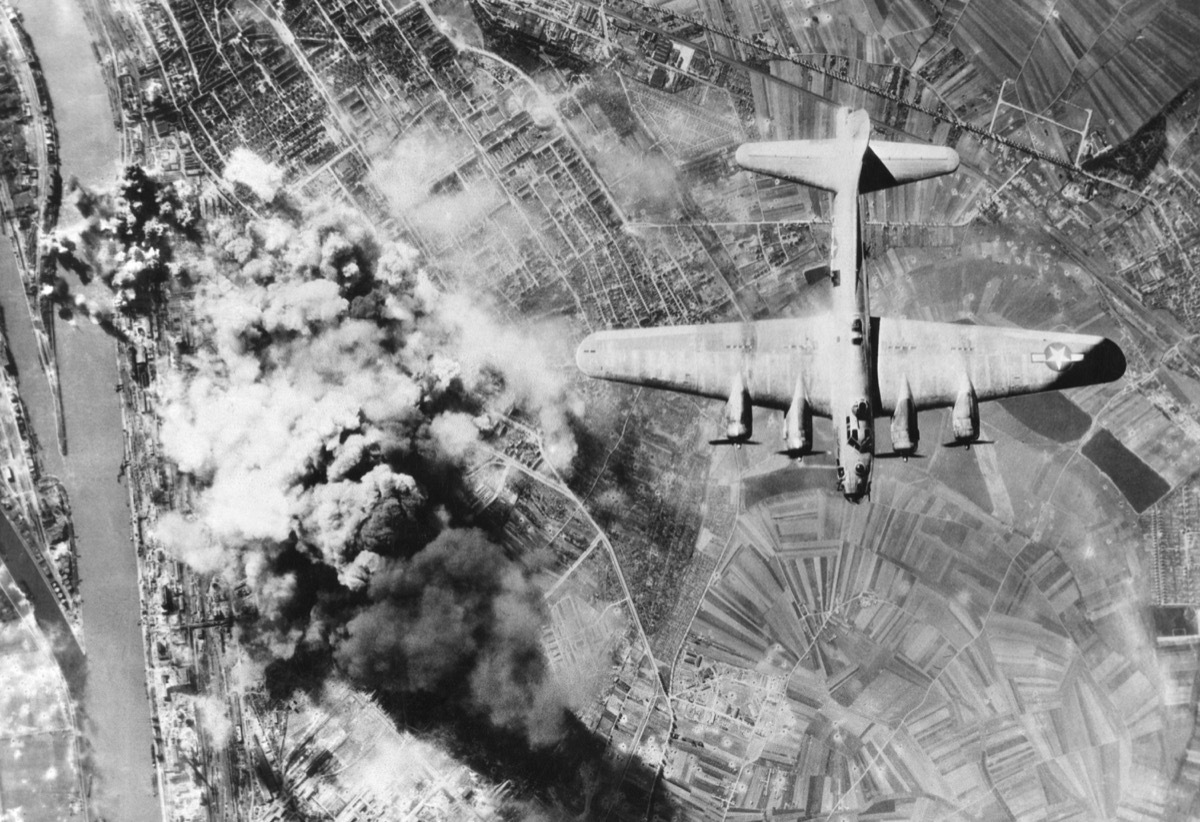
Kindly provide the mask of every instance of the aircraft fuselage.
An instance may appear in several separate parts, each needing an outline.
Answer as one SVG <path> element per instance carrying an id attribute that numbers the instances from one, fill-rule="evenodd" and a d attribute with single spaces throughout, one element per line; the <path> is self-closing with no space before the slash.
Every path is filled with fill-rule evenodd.
<path id="1" fill-rule="evenodd" d="M 838 487 L 849 500 L 856 501 L 869 493 L 875 442 L 874 434 L 873 381 L 870 330 L 869 288 L 862 266 L 859 197 L 856 186 L 852 189 L 835 192 L 833 205 L 830 273 L 832 297 L 830 316 L 834 324 L 832 354 L 829 360 L 830 411 L 837 440 Z"/>
<path id="2" fill-rule="evenodd" d="M 751 443 L 754 407 L 784 411 L 784 453 L 798 458 L 812 452 L 811 417 L 830 417 L 836 439 L 838 490 L 852 502 L 869 495 L 876 452 L 874 418 L 891 413 L 891 453 L 902 458 L 914 455 L 919 441 L 918 411 L 949 408 L 955 445 L 977 441 L 979 401 L 1111 382 L 1123 376 L 1127 364 L 1119 346 L 1102 336 L 872 316 L 862 259 L 861 195 L 952 173 L 960 163 L 953 148 L 871 139 L 871 121 L 865 110 L 836 112 L 831 138 L 747 143 L 738 148 L 734 161 L 747 170 L 832 193 L 829 310 L 811 316 L 711 324 L 599 330 L 582 339 L 576 352 L 577 367 L 588 376 L 726 401 L 724 444 Z"/>

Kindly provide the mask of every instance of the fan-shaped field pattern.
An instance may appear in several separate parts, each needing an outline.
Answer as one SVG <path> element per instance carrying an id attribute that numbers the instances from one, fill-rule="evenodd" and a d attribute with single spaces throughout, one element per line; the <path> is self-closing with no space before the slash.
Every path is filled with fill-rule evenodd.
<path id="1" fill-rule="evenodd" d="M 666 773 L 670 789 L 708 819 L 734 809 L 830 810 L 839 799 L 851 810 L 922 794 L 930 807 L 968 819 L 1022 817 L 1037 808 L 1052 807 L 1087 818 L 1106 818 L 1143 799 L 1129 777 L 1134 742 L 1161 732 L 1156 691 L 1141 670 L 1108 647 L 1083 610 L 1083 598 L 1072 570 L 1057 551 L 1013 534 L 930 491 L 880 477 L 870 505 L 846 506 L 821 490 L 767 497 L 739 518 L 734 535 L 702 602 L 673 673 L 673 706 L 679 719 Z"/>

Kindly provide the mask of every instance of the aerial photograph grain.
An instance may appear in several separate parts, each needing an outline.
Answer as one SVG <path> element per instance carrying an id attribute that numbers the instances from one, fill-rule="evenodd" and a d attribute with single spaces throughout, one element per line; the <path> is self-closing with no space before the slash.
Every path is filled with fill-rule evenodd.
<path id="1" fill-rule="evenodd" d="M 1190 0 L 0 0 L 0 822 L 1196 822 L 1200 817 L 1200 5 Z"/>

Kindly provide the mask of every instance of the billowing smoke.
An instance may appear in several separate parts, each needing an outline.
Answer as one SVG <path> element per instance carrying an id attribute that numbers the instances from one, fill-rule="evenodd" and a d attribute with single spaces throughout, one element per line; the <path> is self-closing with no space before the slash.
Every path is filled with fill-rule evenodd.
<path id="1" fill-rule="evenodd" d="M 441 325 L 452 333 L 454 357 L 470 375 L 503 366 L 504 392 L 500 405 L 518 404 L 535 414 L 549 463 L 560 472 L 568 472 L 576 454 L 576 444 L 567 424 L 567 414 L 581 415 L 580 399 L 563 391 L 561 378 L 547 357 L 552 345 L 570 351 L 570 332 L 564 325 L 543 319 L 532 334 L 523 332 L 481 307 L 478 294 L 440 294 L 437 313 Z M 439 242 L 449 235 L 467 235 L 476 230 L 505 232 L 518 236 L 530 228 L 519 224 L 515 215 L 499 208 L 507 199 L 489 182 L 477 180 L 464 184 L 460 174 L 476 160 L 471 144 L 439 133 L 417 129 L 396 142 L 374 179 L 394 210 L 427 237 Z M 454 427 L 444 418 L 433 429 L 450 451 L 467 429 L 460 419 Z M 483 280 L 478 271 L 459 271 L 467 281 Z M 460 269 L 452 253 L 445 262 Z"/>
<path id="2" fill-rule="evenodd" d="M 251 583 L 261 615 L 243 634 L 257 661 L 238 671 L 239 682 L 262 673 L 271 692 L 284 697 L 296 686 L 316 691 L 335 666 L 360 686 L 383 693 L 408 694 L 522 733 L 535 745 L 558 738 L 566 706 L 547 669 L 538 638 L 547 615 L 529 569 L 471 523 L 462 467 L 501 414 L 514 412 L 541 427 L 547 460 L 567 471 L 576 452 L 565 412 L 570 400 L 541 348 L 560 328 L 525 335 L 497 321 L 476 300 L 440 292 L 419 267 L 414 249 L 380 236 L 359 212 L 328 204 L 284 209 L 265 219 L 228 219 L 209 225 L 203 241 L 181 241 L 193 229 L 175 193 L 134 169 L 115 198 L 77 192 L 84 224 L 51 239 L 61 256 L 110 286 L 111 314 L 135 313 L 173 280 L 192 287 L 191 310 L 200 327 L 198 351 L 183 352 L 184 367 L 158 382 L 162 451 L 196 482 L 193 511 L 164 513 L 153 534 L 167 549 L 196 570 Z M 147 249 L 155 249 L 154 263 L 126 276 L 123 269 Z M 245 159 L 237 181 L 269 171 Z"/>
<path id="3" fill-rule="evenodd" d="M 391 147 L 386 158 L 381 161 L 375 179 L 393 209 L 404 217 L 422 235 L 440 245 L 448 245 L 453 237 L 466 235 L 508 202 L 503 192 L 485 178 L 464 182 L 463 176 L 470 176 L 470 168 L 477 161 L 473 145 L 464 138 L 445 134 L 431 128 L 411 130 Z"/>
<path id="4" fill-rule="evenodd" d="M 478 530 L 446 529 L 408 563 L 389 565 L 373 576 L 370 585 L 371 605 L 357 613 L 346 625 L 344 640 L 337 646 L 336 658 L 353 679 L 373 682 L 386 690 L 432 691 L 449 687 L 474 704 L 483 706 L 498 725 L 523 728 L 534 745 L 555 740 L 562 731 L 563 696 L 547 681 L 538 639 L 544 618 L 540 592 L 517 566 L 505 558 L 487 536 Z"/>
<path id="5" fill-rule="evenodd" d="M 228 714 L 228 709 L 224 701 L 215 695 L 211 694 L 194 698 L 196 713 L 201 727 L 214 748 L 221 749 L 228 745 L 233 737 L 234 730 L 232 721 Z"/>
<path id="6" fill-rule="evenodd" d="M 245 147 L 237 147 L 231 151 L 222 173 L 223 179 L 231 183 L 239 183 L 245 185 L 258 197 L 265 202 L 271 202 L 284 184 L 284 173 L 281 168 L 265 160 Z"/>
<path id="7" fill-rule="evenodd" d="M 584 413 L 581 397 L 565 390 L 561 372 L 551 360 L 550 354 L 553 350 L 573 352 L 570 332 L 565 323 L 543 320 L 533 326 L 533 334 L 512 325 L 499 322 L 494 316 L 481 308 L 477 299 L 459 293 L 441 297 L 439 314 L 442 323 L 450 328 L 456 341 L 455 356 L 467 373 L 476 374 L 502 367 L 503 379 L 500 394 L 494 399 L 502 407 L 516 405 L 535 417 L 543 443 L 544 457 L 559 474 L 568 475 L 577 453 L 577 444 L 568 423 L 569 417 L 580 417 Z M 444 447 L 450 448 L 456 432 L 447 422 L 439 428 L 435 419 L 435 435 L 441 433 Z M 460 432 L 466 429 L 460 420 L 454 427 Z"/>
<path id="8" fill-rule="evenodd" d="M 587 138 L 586 144 L 589 154 L 614 197 L 628 213 L 636 217 L 647 214 L 666 223 L 682 219 L 678 171 L 669 159 L 661 154 L 631 151 L 627 145 L 608 132 Z"/>
<path id="9" fill-rule="evenodd" d="M 254 643 L 276 660 L 266 669 L 280 694 L 334 663 L 358 684 L 380 692 L 437 694 L 488 716 L 498 726 L 521 729 L 535 745 L 557 738 L 565 704 L 549 677 L 538 641 L 545 610 L 528 571 L 484 533 L 468 527 L 458 481 L 461 461 L 478 444 L 491 412 L 520 404 L 546 427 L 547 454 L 565 469 L 574 453 L 563 413 L 564 391 L 531 339 L 497 324 L 469 301 L 439 292 L 417 266 L 413 250 L 382 238 L 355 212 L 325 205 L 291 221 L 230 222 L 214 228 L 202 253 L 183 261 L 197 281 L 193 308 L 209 340 L 183 373 L 163 382 L 161 439 L 165 453 L 203 486 L 193 517 L 168 514 L 159 521 L 156 537 L 197 570 L 238 569 L 257 591 L 264 616 Z"/>
<path id="10" fill-rule="evenodd" d="M 41 298 L 57 305 L 61 316 L 70 321 L 79 313 L 116 333 L 112 320 L 115 312 L 133 313 L 147 309 L 146 298 L 180 270 L 174 258 L 173 238 L 196 238 L 197 218 L 186 183 L 161 184 L 137 166 L 128 167 L 116 195 L 93 192 L 72 179 L 68 182 L 65 200 L 79 219 L 40 238 L 42 251 L 78 277 L 79 292 L 64 277 L 49 272 L 41 285 Z M 91 290 L 87 288 L 97 277 L 100 283 Z"/>

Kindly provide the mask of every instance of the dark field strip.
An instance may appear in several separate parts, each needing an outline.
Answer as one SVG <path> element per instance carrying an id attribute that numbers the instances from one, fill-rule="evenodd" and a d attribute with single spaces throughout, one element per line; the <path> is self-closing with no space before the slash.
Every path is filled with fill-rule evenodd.
<path id="1" fill-rule="evenodd" d="M 1144 462 L 1129 450 L 1106 429 L 1101 429 L 1098 433 L 1089 439 L 1082 448 L 1082 453 L 1113 481 L 1139 515 L 1156 502 L 1170 490 L 1168 483 Z"/>

